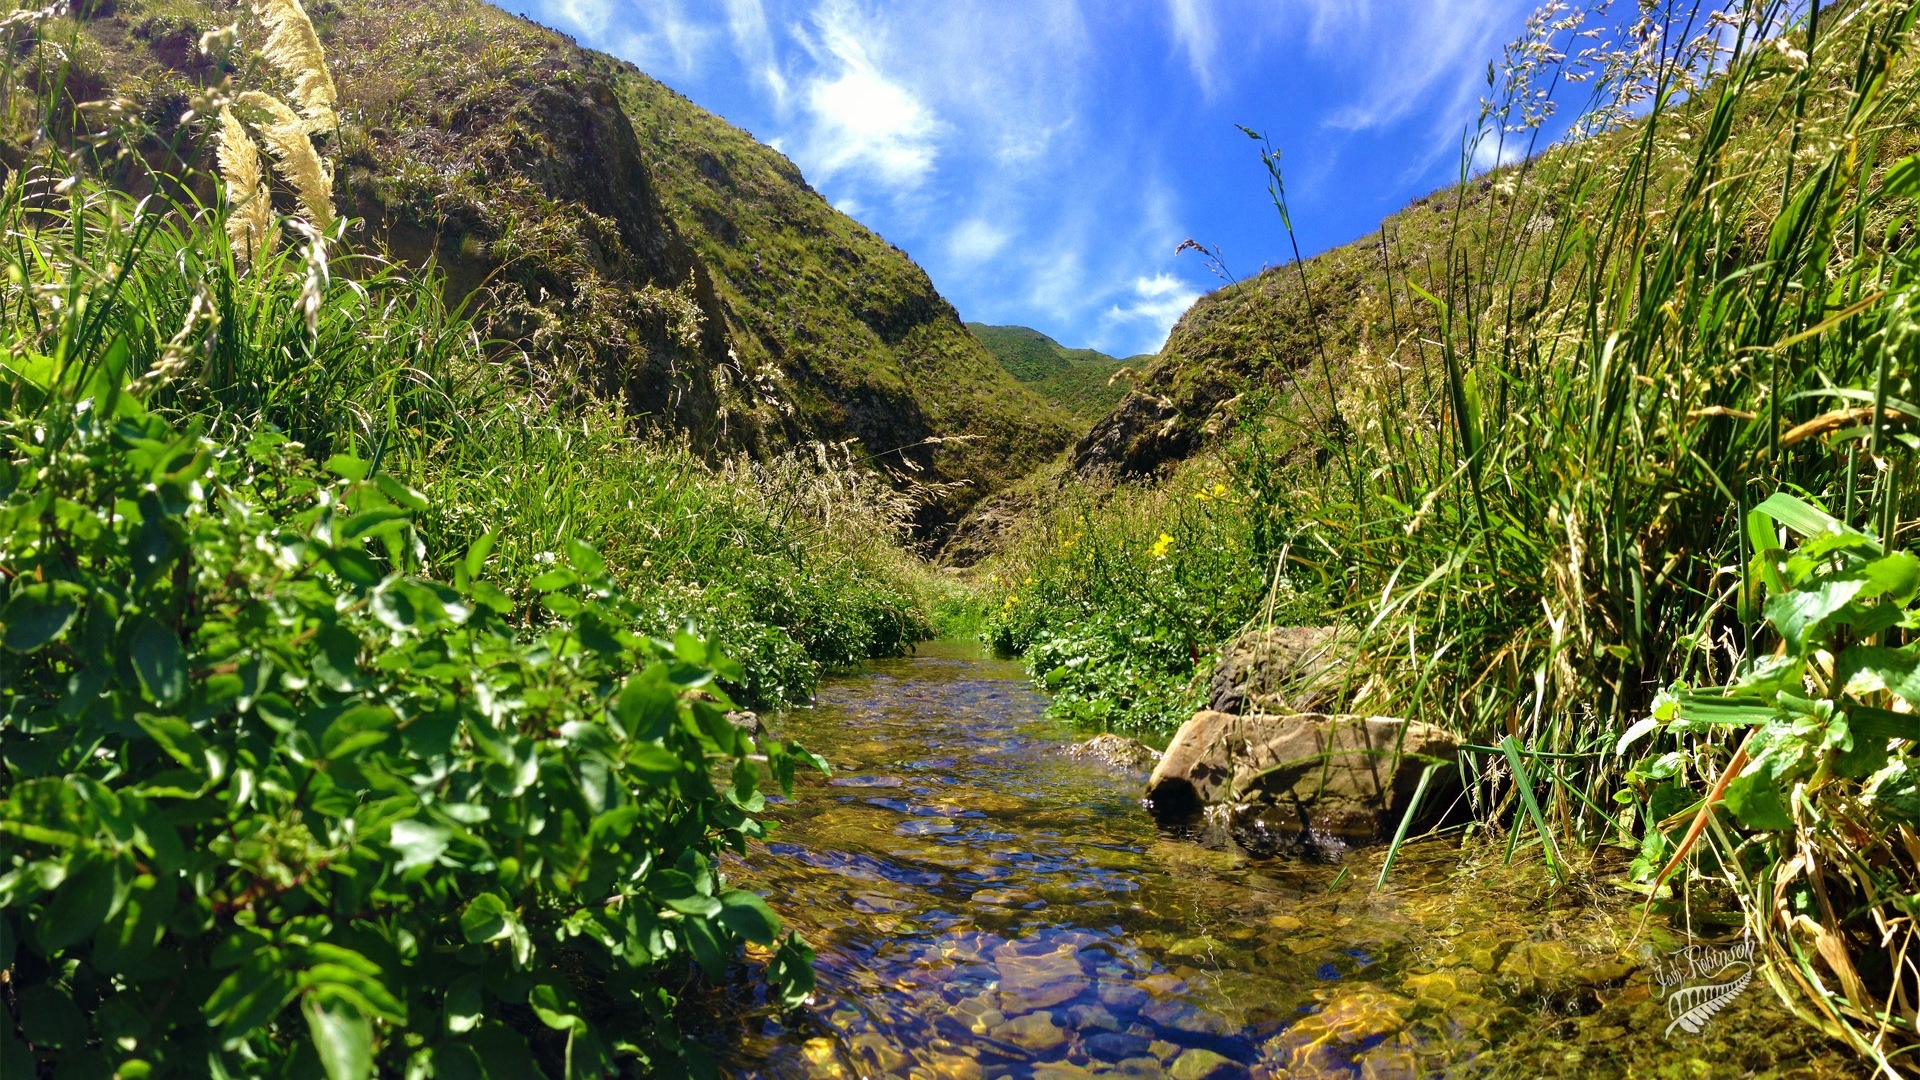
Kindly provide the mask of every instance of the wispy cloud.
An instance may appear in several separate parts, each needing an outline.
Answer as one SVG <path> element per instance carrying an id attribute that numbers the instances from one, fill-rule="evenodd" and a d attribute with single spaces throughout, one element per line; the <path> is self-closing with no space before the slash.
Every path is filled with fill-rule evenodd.
<path id="1" fill-rule="evenodd" d="M 949 256 L 958 262 L 972 264 L 982 263 L 1000 254 L 1012 239 L 1012 235 L 1008 231 L 985 220 L 974 218 L 961 223 L 950 236 L 947 247 Z"/>
<path id="2" fill-rule="evenodd" d="M 789 83 L 777 59 L 774 38 L 762 0 L 722 0 L 734 49 L 745 70 L 756 73 L 773 97 L 776 110 L 784 113 L 788 105 Z"/>
<path id="3" fill-rule="evenodd" d="M 819 73 L 808 79 L 803 94 L 812 125 L 801 151 L 801 164 L 820 181 L 850 174 L 898 189 L 916 187 L 930 175 L 938 154 L 937 140 L 946 127 L 928 106 L 903 82 L 882 69 L 871 43 L 883 40 L 882 28 L 848 3 L 830 1 L 813 14 L 813 33 L 799 35 L 819 66 Z"/>
<path id="4" fill-rule="evenodd" d="M 615 52 L 654 72 L 685 74 L 694 71 L 712 43 L 714 29 L 703 15 L 688 12 L 685 0 L 654 0 L 645 19 L 631 19 L 631 7 L 622 0 L 540 0 L 536 7 L 545 20 L 578 33 L 596 45 Z"/>
<path id="5" fill-rule="evenodd" d="M 1514 0 L 1435 0 L 1417 5 L 1390 5 L 1386 12 L 1373 2 L 1335 2 L 1331 0 L 1298 0 L 1312 9 L 1311 45 L 1361 77 L 1349 82 L 1360 91 L 1333 111 L 1324 122 L 1330 127 L 1354 132 L 1385 127 L 1420 114 L 1446 114 L 1448 124 L 1457 124 L 1463 105 L 1471 105 L 1484 88 L 1484 66 L 1517 24 L 1512 17 L 1526 6 Z"/>
<path id="6" fill-rule="evenodd" d="M 1163 340 L 1177 321 L 1202 294 L 1185 281 L 1165 272 L 1148 277 L 1135 278 L 1131 286 L 1131 296 L 1127 302 L 1113 304 L 1105 314 L 1106 321 L 1125 324 L 1144 324 L 1156 339 Z"/>
<path id="7" fill-rule="evenodd" d="M 1210 97 L 1215 93 L 1214 78 L 1218 40 L 1212 0 L 1166 0 L 1175 40 L 1185 52 L 1192 74 L 1204 92 Z"/>

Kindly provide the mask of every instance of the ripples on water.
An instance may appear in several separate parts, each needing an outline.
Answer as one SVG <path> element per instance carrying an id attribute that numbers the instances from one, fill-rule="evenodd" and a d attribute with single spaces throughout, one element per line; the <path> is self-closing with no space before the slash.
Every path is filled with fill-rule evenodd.
<path id="1" fill-rule="evenodd" d="M 1371 896 L 1363 886 L 1330 898 L 1340 867 L 1250 858 L 1227 843 L 1208 846 L 1158 830 L 1138 805 L 1143 777 L 1071 759 L 1059 752 L 1070 735 L 1049 722 L 1018 665 L 983 659 L 972 647 L 940 645 L 823 688 L 816 707 L 783 716 L 776 726 L 833 762 L 833 779 L 810 778 L 771 815 L 781 826 L 732 876 L 760 892 L 819 949 L 820 992 L 806 1016 L 784 1018 L 750 1006 L 722 1038 L 728 1073 L 745 1077 L 938 1077 L 1115 1076 L 1201 1078 L 1471 1074 L 1512 1031 L 1541 1027 L 1540 1016 L 1591 1010 L 1599 999 L 1591 988 L 1541 976 L 1513 1001 L 1512 936 L 1452 909 L 1444 881 L 1455 856 L 1438 846 L 1410 853 L 1393 889 Z M 1594 1060 L 1575 1031 L 1567 1065 Z M 1619 1039 L 1587 1024 L 1586 1040 L 1599 1046 Z M 1509 1000 L 1488 996 L 1498 979 Z"/>

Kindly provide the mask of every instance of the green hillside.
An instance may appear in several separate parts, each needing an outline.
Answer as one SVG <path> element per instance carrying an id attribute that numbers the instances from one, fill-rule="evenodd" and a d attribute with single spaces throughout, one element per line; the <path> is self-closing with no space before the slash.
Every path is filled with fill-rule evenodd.
<path id="1" fill-rule="evenodd" d="M 966 327 L 997 358 L 1003 368 L 1034 391 L 1078 417 L 1089 420 L 1106 415 L 1123 399 L 1127 389 L 1124 377 L 1116 378 L 1121 369 L 1151 359 L 1143 356 L 1124 361 L 1092 349 L 1069 349 L 1038 330 L 1020 326 L 994 326 L 970 321 Z"/>
<path id="2" fill-rule="evenodd" d="M 919 517 L 923 531 L 938 533 L 967 504 L 1058 451 L 1068 438 L 1069 417 L 1006 375 L 963 326 L 922 270 L 900 251 L 827 204 L 790 161 L 627 65 L 476 0 L 341 0 L 316 7 L 314 22 L 332 63 L 343 117 L 336 194 L 365 225 L 365 239 L 411 265 L 437 264 L 453 302 L 468 298 L 486 336 L 527 353 L 522 376 L 552 401 L 576 398 L 582 389 L 621 405 L 637 429 L 685 437 L 703 452 L 765 455 L 808 442 L 853 439 L 894 470 L 932 484 Z M 229 5 L 193 0 L 125 0 L 82 20 L 76 78 L 140 102 L 151 116 L 150 155 L 185 162 L 207 160 L 199 129 L 178 127 L 179 108 L 239 63 L 214 64 L 195 47 L 202 34 L 233 20 Z"/>

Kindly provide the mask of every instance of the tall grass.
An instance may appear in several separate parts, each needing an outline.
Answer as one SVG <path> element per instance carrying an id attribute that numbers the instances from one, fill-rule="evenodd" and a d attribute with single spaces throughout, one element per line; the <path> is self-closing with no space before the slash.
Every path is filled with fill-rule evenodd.
<path id="1" fill-rule="evenodd" d="M 198 163 L 187 175 L 160 174 L 140 156 L 113 152 L 110 137 L 76 157 L 44 138 L 37 163 L 11 172 L 0 200 L 6 247 L 0 251 L 0 333 L 15 357 L 43 355 L 49 363 L 122 368 L 149 406 L 183 425 L 239 445 L 260 429 L 278 431 L 319 462 L 346 453 L 433 496 L 434 511 L 420 522 L 429 560 L 450 568 L 479 536 L 492 535 L 492 565 L 513 579 L 528 580 L 575 539 L 600 547 L 632 599 L 654 613 L 653 633 L 668 635 L 689 621 L 716 635 L 744 661 L 743 700 L 770 707 L 804 700 L 823 674 L 877 655 L 895 655 L 935 632 L 923 610 L 941 591 L 905 547 L 916 504 L 843 448 L 807 446 L 774 462 L 714 461 L 691 445 L 637 435 L 617 406 L 599 404 L 558 359 L 481 337 L 463 304 L 449 304 L 437 269 L 400 267 L 353 246 L 347 221 L 324 231 L 313 224 L 320 196 L 288 189 L 264 233 L 287 243 L 236 243 L 230 223 L 259 209 L 227 200 L 240 189 L 215 174 L 215 148 L 230 149 L 224 114 L 213 107 L 235 90 L 225 85 L 200 102 L 201 121 L 180 126 L 173 158 Z M 54 134 L 101 110 L 69 101 L 51 57 L 73 52 L 71 26 L 53 9 L 8 26 L 27 58 L 4 73 L 22 126 Z M 310 76 L 311 61 L 288 53 L 268 73 L 287 82 L 301 111 L 330 117 L 330 83 Z M 262 9 L 298 31 L 305 16 L 268 3 Z M 58 315 L 77 306 L 96 313 L 77 324 Z M 108 177 L 87 178 L 83 165 L 105 161 Z M 120 133 L 139 146 L 151 131 Z M 131 170 L 139 183 L 113 185 Z"/>
<path id="2" fill-rule="evenodd" d="M 1320 355 L 1281 356 L 1242 391 L 1274 394 L 1219 456 L 1266 485 L 1235 484 L 1249 521 L 1278 534 L 1240 573 L 1308 588 L 1307 607 L 1343 622 L 1356 645 L 1345 694 L 1348 708 L 1446 723 L 1480 745 L 1504 744 L 1554 769 L 1511 768 L 1512 754 L 1470 756 L 1471 785 L 1486 820 L 1513 824 L 1533 808 L 1564 835 L 1637 845 L 1645 878 L 1672 855 L 1682 822 L 1669 816 L 1714 787 L 1732 755 L 1730 728 L 1668 738 L 1637 761 L 1614 750 L 1664 686 L 1718 686 L 1776 647 L 1760 616 L 1747 513 L 1776 491 L 1801 492 L 1864 531 L 1908 545 L 1920 505 L 1915 489 L 1915 198 L 1920 195 L 1916 4 L 1869 0 L 1804 9 L 1755 0 L 1719 12 L 1700 4 L 1656 5 L 1614 39 L 1585 37 L 1587 13 L 1554 4 L 1529 25 L 1463 154 L 1461 183 L 1381 230 L 1373 284 L 1330 320 L 1350 330 L 1329 380 Z M 1903 896 L 1920 880 L 1897 816 L 1835 814 L 1855 789 L 1815 786 L 1783 840 L 1720 827 L 1717 877 L 1775 944 L 1780 983 L 1803 992 L 1808 1015 L 1876 1055 L 1915 1033 L 1913 972 L 1895 972 Z M 1856 906 L 1829 917 L 1818 950 L 1787 909 L 1824 885 Z M 1592 96 L 1569 125 L 1537 108 L 1542 88 L 1585 87 Z M 1143 536 L 1169 518 L 1132 494 L 1105 511 Z M 1533 149 L 1548 122 L 1571 128 L 1570 137 L 1515 164 L 1474 176 L 1474 164 Z M 1000 572 L 1066 582 L 1058 556 L 1028 552 Z M 1263 620 L 1262 609 L 1232 597 L 1204 602 L 1218 614 Z M 1876 834 L 1843 841 L 1838 819 L 1872 821 Z M 1316 264 L 1294 267 L 1307 300 Z M 1118 594 L 1101 594 L 1093 606 L 1119 612 Z M 1742 874 L 1757 859 L 1782 871 Z"/>

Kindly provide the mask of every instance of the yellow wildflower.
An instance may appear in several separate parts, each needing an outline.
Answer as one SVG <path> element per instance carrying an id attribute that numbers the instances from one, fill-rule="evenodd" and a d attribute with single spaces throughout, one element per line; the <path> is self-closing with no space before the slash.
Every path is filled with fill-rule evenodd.
<path id="1" fill-rule="evenodd" d="M 1228 489 L 1224 483 L 1215 483 L 1213 490 L 1214 497 L 1222 497 L 1226 495 Z"/>
<path id="2" fill-rule="evenodd" d="M 1174 537 L 1163 532 L 1150 548 L 1150 555 L 1156 559 L 1164 559 L 1169 549 L 1174 542 Z"/>

